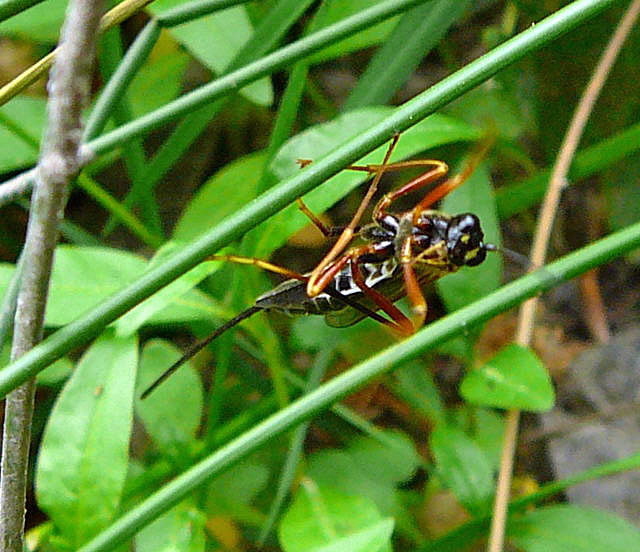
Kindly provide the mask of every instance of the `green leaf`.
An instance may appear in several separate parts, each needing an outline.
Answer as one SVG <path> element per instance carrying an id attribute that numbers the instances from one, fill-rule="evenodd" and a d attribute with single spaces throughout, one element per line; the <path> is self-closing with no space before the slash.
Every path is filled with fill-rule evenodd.
<path id="1" fill-rule="evenodd" d="M 68 358 L 64 357 L 55 362 L 37 375 L 36 379 L 39 385 L 54 386 L 66 379 L 71 373 L 73 369 L 73 363 Z"/>
<path id="2" fill-rule="evenodd" d="M 135 552 L 197 552 L 204 551 L 206 542 L 205 531 L 206 516 L 189 501 L 185 501 L 163 514 L 150 524 L 141 530 L 135 539 Z"/>
<path id="3" fill-rule="evenodd" d="M 394 519 L 386 518 L 354 534 L 339 539 L 319 548 L 317 552 L 344 552 L 349 551 L 360 552 L 367 552 L 381 550 L 391 550 L 390 541 L 394 526 Z"/>
<path id="4" fill-rule="evenodd" d="M 490 507 L 493 494 L 493 472 L 489 461 L 476 443 L 461 430 L 446 424 L 441 424 L 435 428 L 430 437 L 430 442 L 432 453 L 435 459 L 437 473 L 442 481 L 456 496 L 461 503 L 474 515 L 481 515 L 487 512 Z"/>
<path id="5" fill-rule="evenodd" d="M 52 275 L 46 315 L 46 326 L 61 326 L 70 322 L 138 278 L 149 268 L 144 258 L 124 251 L 103 247 L 81 247 L 62 245 L 57 248 Z M 194 288 L 179 296 L 176 292 L 188 282 L 199 275 L 199 270 L 206 271 L 213 267 L 197 269 L 167 295 L 175 297 L 162 310 L 156 311 L 160 303 L 166 303 L 167 297 L 163 293 L 158 300 L 151 299 L 149 309 L 155 311 L 148 322 L 154 324 L 163 324 L 210 319 L 212 315 L 220 314 L 217 305 L 210 297 Z M 14 265 L 0 264 L 0 292 L 4 292 L 15 269 Z"/>
<path id="6" fill-rule="evenodd" d="M 536 510 L 510 522 L 508 526 L 508 536 L 522 551 L 529 552 L 626 552 L 640 549 L 640 530 L 625 520 L 608 512 L 591 508 L 568 505 L 555 505 Z"/>
<path id="7" fill-rule="evenodd" d="M 251 36 L 254 31 L 244 6 L 236 6 L 227 9 L 199 17 L 191 21 L 168 29 L 173 36 L 202 63 L 217 74 L 223 73 L 232 60 Z M 273 103 L 273 92 L 269 78 L 263 78 L 241 89 L 240 93 L 253 102 L 259 105 L 268 106 Z M 169 9 L 183 4 L 183 0 L 156 0 L 147 7 L 153 14 L 158 14 Z"/>
<path id="8" fill-rule="evenodd" d="M 446 112 L 480 127 L 495 129 L 500 138 L 515 140 L 528 128 L 526 118 L 523 114 L 519 105 L 518 98 L 514 97 L 515 91 L 509 90 L 504 82 L 498 78 L 494 78 L 466 94 L 447 107 Z"/>
<path id="9" fill-rule="evenodd" d="M 341 57 L 349 53 L 369 47 L 383 41 L 392 29 L 399 18 L 394 17 L 350 36 L 319 51 L 309 58 L 309 64 L 311 65 L 327 61 L 334 58 Z M 347 2 L 343 0 L 325 0 L 314 18 L 310 31 L 315 31 L 328 26 L 368 8 L 381 0 L 351 0 Z"/>
<path id="10" fill-rule="evenodd" d="M 124 251 L 100 247 L 78 247 L 62 245 L 57 248 L 54 263 L 47 309 L 46 324 L 50 326 L 60 326 L 66 324 L 92 308 L 136 278 L 146 269 L 146 263 L 143 258 Z"/>
<path id="11" fill-rule="evenodd" d="M 112 331 L 106 331 L 86 352 L 58 398 L 47 424 L 39 453 L 36 474 L 36 492 L 39 506 L 50 516 L 63 538 L 75 549 L 107 526 L 117 511 L 127 471 L 128 449 L 133 417 L 133 398 L 137 356 L 137 340 L 133 337 L 117 338 Z"/>
<path id="12" fill-rule="evenodd" d="M 207 511 L 211 515 L 218 515 L 229 516 L 239 520 L 254 524 L 263 521 L 251 505 L 259 493 L 265 489 L 269 481 L 269 467 L 250 458 L 235 465 L 229 470 L 215 478 L 208 486 L 207 499 Z"/>
<path id="13" fill-rule="evenodd" d="M 378 439 L 365 436 L 358 436 L 352 442 L 349 448 L 349 452 L 355 463 L 362 471 L 368 472 L 369 476 L 378 481 L 387 481 L 393 484 L 398 484 L 406 481 L 412 477 L 420 464 L 420 458 L 411 439 L 403 433 L 396 431 L 383 431 Z"/>
<path id="14" fill-rule="evenodd" d="M 486 167 L 480 165 L 464 184 L 449 194 L 442 202 L 441 210 L 452 215 L 470 212 L 479 217 L 486 241 L 500 246 L 501 240 L 496 207 L 489 175 Z M 481 298 L 499 287 L 501 282 L 503 260 L 499 254 L 489 252 L 485 261 L 477 267 L 464 267 L 457 272 L 438 280 L 436 284 L 439 292 L 448 310 L 453 311 Z"/>
<path id="15" fill-rule="evenodd" d="M 0 172 L 3 173 L 31 165 L 36 162 L 38 153 L 38 145 L 43 132 L 46 118 L 46 99 L 26 96 L 17 96 L 9 102 L 0 107 L 0 152 Z"/>
<path id="16" fill-rule="evenodd" d="M 309 159 L 318 160 L 324 155 L 333 150 L 336 144 L 355 136 L 390 114 L 393 108 L 376 107 L 351 111 L 329 122 L 312 127 L 292 138 L 279 151 L 269 169 L 281 180 L 294 175 L 299 171 L 297 159 Z M 422 121 L 402 134 L 391 161 L 401 160 L 430 148 L 453 142 L 475 140 L 480 136 L 475 129 L 455 119 L 436 114 Z M 291 205 L 252 231 L 259 234 L 258 256 L 266 255 L 284 244 L 289 236 L 310 222 L 296 205 Z M 321 213 L 336 203 L 367 178 L 364 172 L 344 170 L 305 196 L 305 201 L 312 211 Z M 357 162 L 361 164 L 381 162 L 388 147 L 383 145 Z"/>
<path id="17" fill-rule="evenodd" d="M 393 529 L 393 519 L 382 519 L 373 502 L 363 496 L 351 496 L 343 494 L 329 488 L 319 487 L 308 479 L 296 495 L 293 503 L 282 519 L 279 528 L 279 540 L 285 552 L 336 552 L 340 551 L 363 552 L 390 551 L 390 540 Z"/>
<path id="18" fill-rule="evenodd" d="M 201 380 L 190 362 L 186 362 L 183 366 L 146 399 L 136 401 L 136 413 L 142 421 L 146 431 L 159 449 L 175 457 L 186 445 L 193 443 L 202 418 L 203 408 L 203 388 Z M 141 355 L 139 374 L 136 390 L 137 397 L 170 366 L 182 356 L 182 352 L 165 340 L 152 340 L 145 345 Z"/>
<path id="19" fill-rule="evenodd" d="M 233 214 L 256 196 L 258 182 L 262 172 L 265 160 L 265 152 L 256 152 L 236 160 L 226 166 L 207 180 L 187 206 L 175 227 L 173 234 L 173 240 L 186 242 L 195 239 L 225 218 Z"/>
<path id="20" fill-rule="evenodd" d="M 501 411 L 496 411 L 484 408 L 472 408 L 471 416 L 473 421 L 472 434 L 475 441 L 489 460 L 492 467 L 497 471 L 502 452 L 505 423 L 504 417 Z"/>
<path id="21" fill-rule="evenodd" d="M 460 391 L 463 397 L 469 402 L 480 405 L 509 409 L 513 408 L 537 412 L 550 410 L 553 406 L 555 397 L 553 387 L 545 367 L 535 354 L 530 349 L 514 344 L 510 344 L 497 353 L 494 357 L 482 366 L 469 372 L 465 377 L 461 385 Z"/>
<path id="22" fill-rule="evenodd" d="M 189 61 L 189 57 L 181 51 L 164 52 L 160 55 L 152 55 L 147 63 L 140 68 L 128 88 L 127 93 L 131 108 L 131 116 L 137 117 L 156 109 L 176 98 L 182 89 L 182 78 Z"/>
<path id="23" fill-rule="evenodd" d="M 397 485 L 409 479 L 415 472 L 419 464 L 419 457 L 411 440 L 401 433 L 387 431 L 381 432 L 379 438 L 364 437 L 356 438 L 346 450 L 323 450 L 310 457 L 307 473 L 320 485 L 330 487 L 345 493 L 367 496 L 372 499 L 383 514 L 395 514 L 400 507 L 396 491 Z"/>
<path id="24" fill-rule="evenodd" d="M 193 299 L 202 295 L 198 290 L 191 292 L 200 282 L 219 269 L 222 261 L 204 261 L 135 307 L 116 322 L 117 331 L 119 335 L 125 335 L 133 333 L 155 315 L 165 309 L 171 310 L 172 305 L 187 305 L 189 300 L 187 296 L 191 294 Z M 167 242 L 158 252 L 148 265 L 147 269 L 151 269 L 159 264 L 168 256 L 178 248 L 178 244 Z"/>
<path id="25" fill-rule="evenodd" d="M 395 371 L 393 377 L 398 381 L 394 386 L 395 393 L 399 395 L 402 400 L 408 403 L 421 414 L 426 417 L 429 421 L 435 425 L 444 420 L 445 414 L 445 409 L 437 387 L 434 382 L 428 369 L 421 362 L 410 362 Z"/>
<path id="26" fill-rule="evenodd" d="M 4 21 L 0 25 L 0 34 L 17 36 L 31 42 L 40 42 L 53 44 L 57 42 L 64 17 L 67 4 L 67 0 L 47 0 L 28 9 Z"/>

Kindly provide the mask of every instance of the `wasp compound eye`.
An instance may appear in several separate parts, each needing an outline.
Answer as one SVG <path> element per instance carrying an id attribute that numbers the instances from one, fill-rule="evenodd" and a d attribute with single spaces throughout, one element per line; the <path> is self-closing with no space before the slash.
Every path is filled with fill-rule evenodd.
<path id="1" fill-rule="evenodd" d="M 469 213 L 465 213 L 452 218 L 449 224 L 447 232 L 447 247 L 450 259 L 453 264 L 460 266 L 466 265 L 471 266 L 475 266 L 483 262 L 486 256 L 486 252 L 483 242 L 484 235 L 480 226 L 479 219 L 473 214 Z"/>

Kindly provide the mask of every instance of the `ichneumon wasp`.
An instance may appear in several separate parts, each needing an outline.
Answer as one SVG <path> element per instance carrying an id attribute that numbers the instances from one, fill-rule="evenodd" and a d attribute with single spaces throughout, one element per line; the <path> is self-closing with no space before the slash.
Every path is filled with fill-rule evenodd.
<path id="1" fill-rule="evenodd" d="M 328 324 L 337 327 L 345 327 L 369 317 L 389 327 L 398 335 L 407 336 L 413 333 L 425 322 L 427 306 L 421 287 L 465 266 L 476 266 L 484 261 L 487 251 L 498 251 L 497 246 L 485 242 L 479 219 L 473 213 L 464 213 L 453 216 L 431 209 L 432 205 L 459 186 L 471 175 L 489 147 L 487 142 L 481 145 L 460 173 L 447 179 L 448 165 L 440 160 L 422 159 L 388 163 L 400 135 L 395 134 L 380 165 L 350 165 L 347 169 L 367 172 L 373 179 L 363 200 L 348 225 L 341 228 L 329 228 L 299 199 L 299 207 L 326 237 L 338 236 L 331 250 L 309 274 L 301 274 L 260 259 L 227 255 L 211 258 L 256 266 L 284 276 L 288 279 L 257 298 L 255 304 L 221 326 L 208 336 L 190 347 L 178 361 L 171 366 L 143 392 L 142 398 L 146 397 L 185 362 L 222 334 L 259 311 L 266 310 L 297 314 L 323 314 Z M 360 220 L 375 194 L 382 175 L 387 172 L 411 167 L 424 168 L 425 172 L 383 196 L 374 206 L 371 223 L 360 225 Z M 445 178 L 409 211 L 393 212 L 388 210 L 395 200 Z M 393 302 L 406 295 L 411 305 L 412 317 L 407 317 Z M 355 237 L 363 241 L 361 245 L 350 246 Z M 300 160 L 301 167 L 306 166 L 310 161 Z"/>

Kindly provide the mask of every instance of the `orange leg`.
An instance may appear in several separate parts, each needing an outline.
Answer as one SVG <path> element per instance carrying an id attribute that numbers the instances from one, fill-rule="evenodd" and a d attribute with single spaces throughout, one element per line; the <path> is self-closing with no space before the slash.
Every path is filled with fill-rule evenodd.
<path id="1" fill-rule="evenodd" d="M 215 255 L 208 257 L 208 260 L 220 260 L 232 262 L 240 264 L 252 265 L 274 273 L 279 274 L 291 279 L 295 279 L 304 282 L 308 282 L 308 277 L 275 264 L 260 259 L 233 255 Z"/>
<path id="2" fill-rule="evenodd" d="M 334 227 L 329 227 L 324 224 L 317 215 L 314 214 L 308 207 L 300 197 L 295 201 L 297 201 L 299 209 L 303 212 L 325 237 L 328 238 L 339 236 L 344 229 L 345 228 L 340 226 Z"/>
<path id="3" fill-rule="evenodd" d="M 461 185 L 471 176 L 485 156 L 495 140 L 495 136 L 491 135 L 481 141 L 472 154 L 461 172 L 448 179 L 425 195 L 425 196 L 416 206 L 413 210 L 413 220 L 415 224 L 423 211 Z"/>
<path id="4" fill-rule="evenodd" d="M 375 206 L 373 214 L 373 218 L 377 220 L 383 217 L 391 203 L 400 197 L 417 190 L 445 176 L 448 171 L 448 167 L 446 163 L 436 160 L 421 160 L 421 166 L 430 166 L 434 168 L 418 176 L 399 188 L 383 196 Z M 441 189 L 440 185 L 431 192 Z"/>
<path id="5" fill-rule="evenodd" d="M 372 253 L 372 248 L 368 244 L 360 247 L 351 249 L 347 253 L 328 265 L 318 279 L 318 284 L 324 291 L 333 280 L 346 265 L 351 263 L 351 272 L 355 283 L 362 291 L 367 296 L 382 310 L 392 319 L 384 322 L 390 328 L 404 336 L 412 334 L 414 330 L 410 320 L 387 298 L 375 290 L 367 286 L 359 268 L 359 259 L 366 254 Z M 381 321 L 376 316 L 376 320 Z"/>
<path id="6" fill-rule="evenodd" d="M 409 168 L 422 167 L 435 167 L 435 169 L 418 177 L 398 190 L 382 198 L 387 201 L 384 208 L 396 198 L 419 188 L 446 174 L 448 168 L 444 162 L 427 159 L 419 159 L 392 163 L 357 165 L 349 165 L 344 169 L 365 172 L 370 174 L 381 175 L 385 173 Z M 342 233 L 350 227 L 344 227 L 328 228 L 308 207 L 300 197 L 297 202 L 300 209 L 312 222 L 326 238 L 336 236 L 336 229 L 340 228 Z M 302 169 L 313 162 L 309 159 L 298 159 L 297 161 Z M 389 159 L 392 149 L 397 141 L 397 136 L 393 141 L 384 159 Z M 331 261 L 345 249 L 349 242 L 345 238 L 345 243 L 336 255 L 332 255 Z M 368 205 L 370 199 L 365 198 L 364 207 Z M 354 236 L 356 228 L 351 232 L 349 240 Z M 370 187 L 368 195 L 373 196 Z M 354 218 L 361 218 L 357 212 Z M 379 204 L 375 208 L 380 211 Z M 364 211 L 363 206 L 359 210 Z M 432 176 L 433 172 L 438 173 Z"/>
<path id="7" fill-rule="evenodd" d="M 427 304 L 415 272 L 413 268 L 413 258 L 411 248 L 411 238 L 407 238 L 403 244 L 401 254 L 401 263 L 407 296 L 412 306 L 413 316 L 413 327 L 415 331 L 423 325 L 426 319 L 427 311 Z"/>
<path id="8" fill-rule="evenodd" d="M 393 320 L 393 324 L 389 326 L 403 336 L 408 336 L 413 334 L 416 329 L 411 321 L 394 305 L 392 301 L 374 289 L 367 286 L 365 282 L 359 267 L 359 255 L 356 250 L 351 260 L 351 271 L 353 279 L 361 290 L 381 309 Z"/>
<path id="9" fill-rule="evenodd" d="M 366 172 L 371 174 L 388 172 L 415 167 L 435 166 L 439 167 L 444 165 L 444 175 L 447 170 L 446 164 L 440 161 L 430 160 L 411 160 L 401 162 L 379 165 L 372 164 L 366 165 L 350 165 L 345 169 Z M 327 227 L 309 208 L 305 203 L 302 198 L 297 198 L 298 208 L 304 213 L 325 237 L 332 237 L 336 236 L 336 229 L 340 232 L 344 231 L 345 227 Z M 429 178 L 429 181 L 422 183 L 416 187 L 413 181 L 392 194 L 387 194 L 387 196 L 393 195 L 388 203 L 397 197 L 418 188 L 433 180 Z M 303 159 L 297 159 L 302 168 L 311 163 L 311 160 Z M 407 186 L 411 188 L 407 191 L 403 191 Z M 434 179 L 443 175 L 438 174 Z M 424 175 L 418 178 L 423 179 Z"/>
<path id="10" fill-rule="evenodd" d="M 372 182 L 364 198 L 352 219 L 329 252 L 316 267 L 312 272 L 307 283 L 307 293 L 310 297 L 314 297 L 321 293 L 327 284 L 323 286 L 319 285 L 318 281 L 328 265 L 334 261 L 344 250 L 353 238 L 355 231 L 363 214 L 376 191 L 379 182 L 390 157 L 399 139 L 399 135 L 395 135 L 390 144 L 385 155 L 381 168 L 376 172 Z"/>

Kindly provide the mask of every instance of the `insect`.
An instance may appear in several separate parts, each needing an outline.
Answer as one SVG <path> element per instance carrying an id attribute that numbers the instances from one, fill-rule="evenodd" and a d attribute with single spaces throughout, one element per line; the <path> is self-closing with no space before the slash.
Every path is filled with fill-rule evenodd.
<path id="1" fill-rule="evenodd" d="M 182 364 L 223 333 L 259 311 L 266 310 L 298 314 L 323 314 L 329 326 L 344 327 L 369 317 L 391 328 L 396 333 L 404 337 L 413 333 L 426 321 L 427 304 L 422 291 L 423 286 L 465 266 L 476 266 L 483 262 L 488 251 L 497 251 L 499 247 L 485 242 L 479 219 L 473 213 L 464 213 L 453 216 L 431 209 L 431 206 L 465 181 L 485 155 L 488 144 L 483 144 L 459 174 L 446 178 L 448 167 L 443 161 L 424 159 L 388 163 L 400 135 L 394 135 L 382 163 L 378 165 L 351 165 L 347 169 L 367 172 L 373 179 L 363 200 L 348 225 L 341 228 L 328 228 L 308 208 L 302 200 L 298 200 L 299 207 L 326 237 L 339 236 L 329 252 L 309 274 L 301 274 L 259 259 L 229 255 L 212 257 L 243 264 L 250 264 L 286 276 L 287 280 L 257 298 L 254 305 L 219 327 L 210 335 L 192 346 L 143 393 L 142 398 L 147 396 Z M 423 173 L 383 196 L 374 206 L 371 223 L 360 225 L 363 214 L 375 195 L 383 173 L 409 167 L 426 168 Z M 393 212 L 389 208 L 397 199 L 443 179 L 409 211 Z M 406 295 L 411 305 L 412 315 L 408 318 L 393 302 Z M 360 245 L 350 246 L 356 236 L 361 241 Z M 302 167 L 311 161 L 300 160 Z"/>

